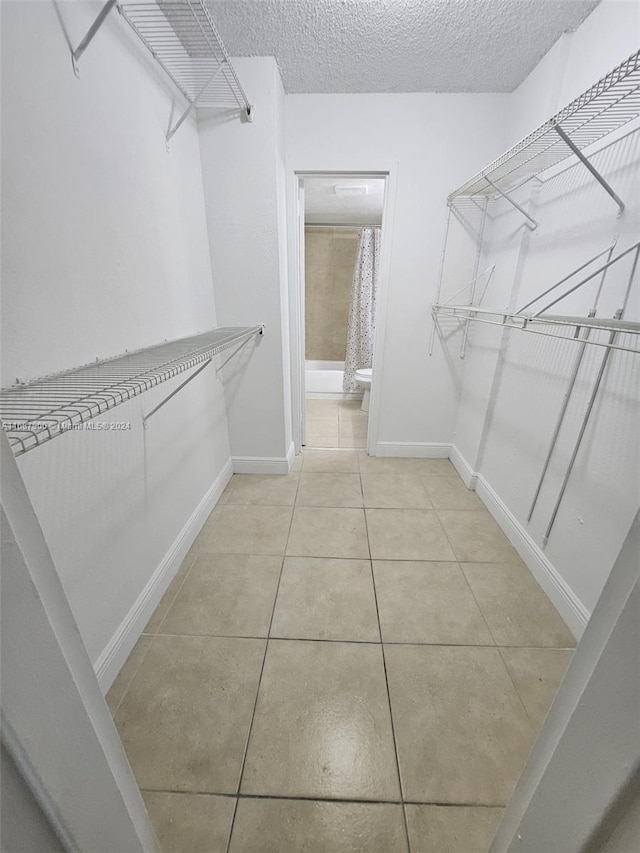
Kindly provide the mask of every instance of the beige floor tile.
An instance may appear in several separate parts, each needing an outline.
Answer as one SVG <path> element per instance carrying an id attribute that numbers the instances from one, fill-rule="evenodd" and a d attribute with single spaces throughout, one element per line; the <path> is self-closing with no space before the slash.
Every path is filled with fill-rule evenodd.
<path id="1" fill-rule="evenodd" d="M 143 633 L 148 634 L 155 634 L 167 613 L 180 589 L 192 565 L 196 558 L 196 554 L 190 552 L 185 559 L 173 580 L 171 582 L 146 626 Z"/>
<path id="2" fill-rule="evenodd" d="M 259 505 L 274 506 L 279 505 L 290 506 L 294 504 L 298 484 L 299 474 L 291 473 L 287 475 L 253 475 L 237 474 L 233 476 L 221 500 L 221 504 L 244 505 Z"/>
<path id="3" fill-rule="evenodd" d="M 368 413 L 362 410 L 359 403 L 357 406 L 352 405 L 348 407 L 341 407 L 339 410 L 339 421 L 341 426 L 345 425 L 349 425 L 366 429 L 368 424 Z"/>
<path id="4" fill-rule="evenodd" d="M 339 431 L 337 422 L 333 424 L 322 422 L 307 421 L 305 428 L 305 445 L 308 447 L 330 448 L 339 446 Z"/>
<path id="5" fill-rule="evenodd" d="M 305 417 L 306 423 L 311 423 L 319 425 L 323 423 L 328 425 L 337 427 L 339 422 L 339 413 L 337 408 L 327 408 L 325 409 L 314 411 L 307 410 Z"/>
<path id="6" fill-rule="evenodd" d="M 308 639 L 380 642 L 376 605 L 370 562 L 366 560 L 344 560 L 321 558 L 288 558 L 285 561 L 279 588 L 271 633 L 272 637 Z"/>
<path id="7" fill-rule="evenodd" d="M 299 506 L 334 507 L 363 507 L 363 501 L 359 475 L 355 473 L 302 473 L 296 501 Z"/>
<path id="8" fill-rule="evenodd" d="M 369 555 L 364 510 L 353 508 L 297 507 L 295 508 L 286 552 L 288 556 L 332 557 L 341 558 L 368 559 Z"/>
<path id="9" fill-rule="evenodd" d="M 383 642 L 477 645 L 493 645 L 493 640 L 471 590 L 458 564 L 454 562 L 431 562 L 373 561 L 377 598 Z"/>
<path id="10" fill-rule="evenodd" d="M 120 704 L 131 682 L 143 660 L 151 644 L 152 636 L 143 633 L 140 637 L 106 695 L 106 703 L 114 717 Z"/>
<path id="11" fill-rule="evenodd" d="M 434 508 L 441 510 L 484 510 L 485 507 L 474 491 L 468 489 L 459 477 L 428 476 L 424 478 L 424 485 Z"/>
<path id="12" fill-rule="evenodd" d="M 339 441 L 346 446 L 346 441 L 351 441 L 353 446 L 359 445 L 364 447 L 366 445 L 367 433 L 367 428 L 353 428 L 349 426 L 343 426 L 341 425 L 339 429 Z"/>
<path id="13" fill-rule="evenodd" d="M 255 799 L 240 799 L 238 806 L 229 853 L 408 853 L 401 805 L 390 804 L 334 803 L 315 801 Z"/>
<path id="14" fill-rule="evenodd" d="M 233 816 L 235 801 L 233 797 L 221 797 L 206 795 L 142 791 L 142 794 L 161 849 L 162 853 L 226 853 Z"/>
<path id="15" fill-rule="evenodd" d="M 360 473 L 380 473 L 414 475 L 458 475 L 449 459 L 433 458 L 396 458 L 363 456 L 360 461 Z"/>
<path id="16" fill-rule="evenodd" d="M 568 650 L 554 649 L 506 648 L 500 650 L 512 680 L 522 700 L 534 728 L 538 731 L 545 718 L 572 657 L 572 652 Z"/>
<path id="17" fill-rule="evenodd" d="M 302 454 L 297 454 L 299 455 L 295 456 L 291 468 L 291 473 L 298 473 L 302 471 L 302 466 L 303 458 Z"/>
<path id="18" fill-rule="evenodd" d="M 390 716 L 386 695 L 384 667 L 380 645 L 272 640 L 269 644 L 246 760 L 241 789 L 243 793 L 286 796 L 363 799 L 399 799 L 399 792 Z"/>
<path id="19" fill-rule="evenodd" d="M 337 417 L 339 408 L 337 400 L 308 399 L 305 401 L 306 415 L 308 417 L 315 417 L 319 418 L 326 417 Z"/>
<path id="20" fill-rule="evenodd" d="M 473 807 L 414 805 L 406 805 L 406 813 L 411 849 L 411 853 L 488 853 L 492 841 L 503 814 L 503 808 L 487 807 L 483 808 Z"/>
<path id="21" fill-rule="evenodd" d="M 323 451 L 314 451 L 312 450 L 304 453 L 303 458 L 303 465 L 302 469 L 304 473 L 359 473 L 358 456 L 355 452 L 350 452 L 347 450 Z"/>
<path id="22" fill-rule="evenodd" d="M 522 646 L 570 648 L 575 647 L 575 639 L 546 595 L 525 566 L 520 563 L 461 563 L 462 568 L 498 646 Z"/>
<path id="23" fill-rule="evenodd" d="M 367 439 L 366 435 L 362 437 L 355 437 L 351 435 L 343 435 L 341 432 L 339 440 L 339 448 L 349 449 L 364 450 L 366 449 Z"/>
<path id="24" fill-rule="evenodd" d="M 455 557 L 434 511 L 425 510 L 367 509 L 366 514 L 369 540 L 372 558 L 387 560 L 414 560 L 443 561 L 454 560 Z"/>
<path id="25" fill-rule="evenodd" d="M 115 721 L 139 785 L 145 789 L 201 792 L 236 793 L 265 647 L 263 640 L 167 636 L 157 635 L 119 707 Z"/>
<path id="26" fill-rule="evenodd" d="M 267 637 L 276 594 L 282 561 L 281 556 L 225 555 L 204 554 L 197 557 L 186 579 L 158 631 L 164 634 L 247 637 Z"/>
<path id="27" fill-rule="evenodd" d="M 428 509 L 432 508 L 426 489 L 423 482 L 424 478 L 391 474 L 361 474 L 365 506 L 373 508 Z"/>
<path id="28" fill-rule="evenodd" d="M 521 772 L 533 738 L 533 730 L 497 649 L 476 647 L 388 645 L 384 648 L 393 717 L 405 799 L 424 802 L 478 805 L 505 805 Z"/>
<path id="29" fill-rule="evenodd" d="M 486 510 L 475 511 L 463 510 L 438 510 L 438 516 L 450 541 L 457 558 L 462 561 L 486 562 L 518 562 L 520 558 L 498 525 Z"/>
<path id="30" fill-rule="evenodd" d="M 217 508 L 210 533 L 204 545 L 201 553 L 232 553 L 278 555 L 284 554 L 293 508 L 282 506 L 241 506 L 225 505 Z"/>

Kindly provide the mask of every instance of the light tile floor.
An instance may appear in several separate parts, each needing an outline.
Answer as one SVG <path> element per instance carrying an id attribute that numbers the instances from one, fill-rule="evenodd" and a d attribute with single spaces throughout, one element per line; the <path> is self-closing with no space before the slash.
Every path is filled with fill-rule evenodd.
<path id="1" fill-rule="evenodd" d="M 234 475 L 107 697 L 164 853 L 485 853 L 538 730 L 571 657 L 572 635 L 477 497 L 466 490 L 448 460 L 374 459 L 358 451 L 307 450 L 287 477 Z"/>
<path id="2" fill-rule="evenodd" d="M 368 413 L 361 411 L 361 400 L 342 399 L 334 400 L 314 399 L 306 399 L 306 426 L 305 445 L 310 448 L 330 448 L 334 447 L 362 449 L 366 447 L 368 423 Z"/>

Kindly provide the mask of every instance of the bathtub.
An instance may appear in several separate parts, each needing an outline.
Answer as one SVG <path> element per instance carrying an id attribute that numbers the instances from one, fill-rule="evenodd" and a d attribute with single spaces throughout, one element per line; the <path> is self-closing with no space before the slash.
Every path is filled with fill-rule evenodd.
<path id="1" fill-rule="evenodd" d="M 362 393 L 345 393 L 343 390 L 344 362 L 338 361 L 323 361 L 305 360 L 305 392 L 307 396 L 316 395 L 330 395 L 358 399 L 362 397 Z"/>

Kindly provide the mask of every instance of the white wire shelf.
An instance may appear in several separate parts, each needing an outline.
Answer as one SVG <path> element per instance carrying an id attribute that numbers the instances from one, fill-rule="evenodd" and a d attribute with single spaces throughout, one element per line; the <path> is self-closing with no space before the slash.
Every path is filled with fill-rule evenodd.
<path id="1" fill-rule="evenodd" d="M 223 327 L 198 335 L 169 342 L 45 377 L 28 383 L 15 385 L 0 391 L 0 415 L 3 427 L 15 456 L 22 455 L 69 430 L 98 416 L 160 384 L 198 365 L 210 361 L 213 357 L 237 343 L 242 344 L 255 335 L 263 332 L 264 327 L 259 325 L 251 327 Z"/>
<path id="2" fill-rule="evenodd" d="M 127 22 L 187 101 L 188 107 L 173 124 L 167 134 L 167 143 L 192 111 L 197 108 L 237 111 L 248 120 L 253 120 L 252 107 L 242 87 L 204 0 L 107 0 L 83 39 L 71 54 L 76 73 L 79 60 L 97 33 L 112 8 L 116 7 Z"/>
<path id="3" fill-rule="evenodd" d="M 487 196 L 491 198 L 513 189 L 580 150 L 587 147 L 636 118 L 640 115 L 640 50 L 610 72 L 589 89 L 448 196 L 449 203 L 462 198 Z"/>
<path id="4" fill-rule="evenodd" d="M 250 112 L 250 104 L 233 68 L 214 22 L 203 0 L 120 0 L 117 7 L 158 62 L 190 103 L 197 100 L 197 107 L 242 109 Z"/>

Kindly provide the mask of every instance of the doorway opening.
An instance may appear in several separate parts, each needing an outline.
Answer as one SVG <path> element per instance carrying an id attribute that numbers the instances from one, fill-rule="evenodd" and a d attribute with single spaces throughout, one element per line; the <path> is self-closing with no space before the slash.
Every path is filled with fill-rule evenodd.
<path id="1" fill-rule="evenodd" d="M 299 282 L 301 358 L 301 444 L 307 448 L 365 450 L 368 446 L 370 395 L 373 378 L 374 345 L 380 294 L 381 253 L 386 184 L 386 174 L 319 174 L 299 175 Z"/>

